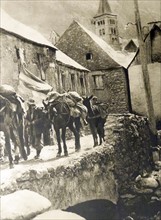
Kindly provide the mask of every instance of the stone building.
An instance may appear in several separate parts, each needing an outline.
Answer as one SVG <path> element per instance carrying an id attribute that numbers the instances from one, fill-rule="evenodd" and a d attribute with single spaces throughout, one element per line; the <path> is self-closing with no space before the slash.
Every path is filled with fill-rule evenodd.
<path id="1" fill-rule="evenodd" d="M 146 32 L 145 37 L 146 52 L 148 64 L 148 70 L 150 81 L 151 90 L 153 103 L 155 117 L 156 117 L 157 124 L 161 123 L 161 69 L 161 22 L 151 22 L 149 27 L 150 28 L 148 32 Z M 130 86 L 132 105 L 132 110 L 136 113 L 142 115 L 147 115 L 146 103 L 144 86 L 143 82 L 142 71 L 140 63 L 140 57 L 139 48 L 138 51 L 133 62 L 131 64 L 129 68 L 129 76 Z"/>
<path id="2" fill-rule="evenodd" d="M 79 64 L 61 51 L 57 49 L 56 54 L 56 70 L 58 78 L 58 80 L 56 80 L 58 83 L 56 89 L 58 91 L 62 93 L 62 92 L 69 91 L 77 91 L 80 95 L 85 96 L 92 94 L 91 93 L 90 82 L 89 77 L 89 70 Z"/>
<path id="3" fill-rule="evenodd" d="M 88 30 L 82 25 L 75 20 L 60 38 L 56 46 L 66 54 L 88 69 L 91 70 L 90 77 L 91 90 L 92 94 L 96 95 L 100 100 L 109 104 L 109 111 L 116 113 L 127 112 L 131 110 L 131 106 L 129 86 L 128 72 L 127 70 L 134 56 L 134 53 L 124 53 L 120 51 L 116 51 L 103 40 L 95 34 Z"/>
<path id="4" fill-rule="evenodd" d="M 113 13 L 107 0 L 100 0 L 99 7 L 97 14 L 93 17 L 92 23 L 94 27 L 96 35 L 97 35 L 108 43 L 109 45 L 118 50 L 120 50 L 119 33 L 118 28 L 118 24 L 117 15 Z"/>
<path id="5" fill-rule="evenodd" d="M 1 55 L 0 59 L 1 65 L 1 84 L 7 84 L 12 85 L 19 94 L 26 99 L 30 97 L 34 97 L 37 102 L 45 97 L 48 91 L 53 88 L 57 91 L 62 92 L 65 90 L 75 90 L 79 92 L 83 95 L 87 95 L 89 92 L 88 76 L 89 70 L 88 70 L 64 54 L 60 51 L 52 44 L 41 35 L 41 34 L 27 26 L 17 21 L 12 18 L 2 10 L 1 11 L 0 34 L 1 40 Z"/>
<path id="6" fill-rule="evenodd" d="M 152 63 L 157 62 L 161 63 L 161 21 L 157 21 L 159 22 L 152 22 L 148 23 L 149 27 L 149 30 L 145 36 L 145 40 L 147 53 L 147 58 L 149 63 Z"/>

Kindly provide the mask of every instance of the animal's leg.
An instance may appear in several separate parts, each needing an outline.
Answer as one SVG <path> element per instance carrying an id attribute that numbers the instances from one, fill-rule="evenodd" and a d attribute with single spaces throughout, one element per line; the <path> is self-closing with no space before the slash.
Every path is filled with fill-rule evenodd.
<path id="1" fill-rule="evenodd" d="M 90 127 L 93 138 L 94 142 L 94 146 L 92 147 L 94 147 L 98 146 L 98 142 L 97 131 L 96 127 L 94 125 L 90 124 Z"/>
<path id="2" fill-rule="evenodd" d="M 102 143 L 103 134 L 101 130 L 101 127 L 98 126 L 97 131 L 99 138 L 99 145 L 103 144 Z"/>
<path id="3" fill-rule="evenodd" d="M 43 147 L 41 141 L 41 133 L 39 134 L 35 134 L 35 146 L 34 146 L 36 150 L 36 154 L 35 159 L 39 159 L 40 154 Z"/>
<path id="4" fill-rule="evenodd" d="M 27 154 L 29 157 L 30 153 L 29 140 L 29 131 L 28 130 L 30 129 L 26 128 L 25 129 L 24 133 L 25 145 L 27 150 Z"/>
<path id="5" fill-rule="evenodd" d="M 79 133 L 73 125 L 73 124 L 72 122 L 69 126 L 69 128 L 73 133 L 75 137 L 75 151 L 79 151 L 80 149 L 80 138 Z"/>
<path id="6" fill-rule="evenodd" d="M 57 128 L 54 126 L 55 131 L 56 133 L 56 137 L 58 146 L 58 150 L 57 157 L 60 157 L 62 152 L 61 145 L 60 132 L 59 128 Z"/>
<path id="7" fill-rule="evenodd" d="M 18 129 L 18 135 L 20 136 L 18 136 L 20 144 L 20 152 L 24 160 L 27 160 L 27 154 L 25 150 L 25 149 L 24 145 L 25 147 L 24 139 L 24 129 L 22 124 L 21 124 L 19 128 Z M 23 123 L 24 122 L 20 122 L 22 123 Z"/>
<path id="8" fill-rule="evenodd" d="M 104 127 L 105 121 L 102 121 L 98 124 L 97 131 L 99 135 L 100 141 L 100 146 L 102 143 L 102 141 L 105 141 L 105 132 Z"/>
<path id="9" fill-rule="evenodd" d="M 18 164 L 20 159 L 19 155 L 19 151 L 18 146 L 15 146 L 15 156 L 14 163 L 17 164 Z"/>
<path id="10" fill-rule="evenodd" d="M 8 155 L 9 160 L 9 164 L 10 168 L 11 168 L 15 167 L 13 165 L 13 159 L 11 151 L 11 147 L 10 138 L 9 130 L 7 131 L 5 131 L 5 144 Z"/>
<path id="11" fill-rule="evenodd" d="M 19 147 L 19 151 L 21 155 L 24 160 L 27 160 L 27 156 L 25 151 L 23 147 L 22 149 L 22 147 L 19 135 L 18 135 L 16 130 L 14 129 L 16 128 L 14 128 L 10 129 L 10 130 L 12 138 L 13 141 L 15 146 Z"/>
<path id="12" fill-rule="evenodd" d="M 64 151 L 64 155 L 67 156 L 68 156 L 68 154 L 66 142 L 66 128 L 62 128 L 62 138 Z"/>
<path id="13" fill-rule="evenodd" d="M 19 153 L 19 148 L 18 143 L 19 143 L 17 139 L 19 138 L 17 137 L 16 136 L 16 135 L 13 130 L 14 129 L 10 129 L 10 136 L 14 144 L 14 152 L 15 156 L 14 161 L 15 164 L 18 164 L 20 159 L 19 155 L 20 151 Z"/>

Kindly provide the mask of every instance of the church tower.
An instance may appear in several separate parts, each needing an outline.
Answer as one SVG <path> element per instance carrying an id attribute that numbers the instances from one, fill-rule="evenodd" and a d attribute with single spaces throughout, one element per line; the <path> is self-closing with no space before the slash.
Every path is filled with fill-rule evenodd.
<path id="1" fill-rule="evenodd" d="M 109 5 L 108 0 L 100 0 L 99 7 L 97 14 L 93 17 L 92 24 L 93 24 L 95 29 L 95 33 L 104 40 L 115 49 L 118 50 L 120 49 L 119 37 L 118 28 L 117 15 L 113 14 Z"/>

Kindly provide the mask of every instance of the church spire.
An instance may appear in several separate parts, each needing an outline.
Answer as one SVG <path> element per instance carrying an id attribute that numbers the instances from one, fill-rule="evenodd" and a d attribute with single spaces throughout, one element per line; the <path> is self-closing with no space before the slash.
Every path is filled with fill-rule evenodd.
<path id="1" fill-rule="evenodd" d="M 118 30 L 118 26 L 117 15 L 112 13 L 108 0 L 100 0 L 99 7 L 97 14 L 93 17 L 92 22 L 95 28 L 95 33 L 101 38 L 114 48 L 116 49 L 120 49 L 119 36 Z"/>
<path id="2" fill-rule="evenodd" d="M 100 0 L 99 7 L 98 11 L 96 15 L 97 16 L 105 14 L 111 14 L 112 12 L 110 6 L 108 2 L 108 0 Z"/>

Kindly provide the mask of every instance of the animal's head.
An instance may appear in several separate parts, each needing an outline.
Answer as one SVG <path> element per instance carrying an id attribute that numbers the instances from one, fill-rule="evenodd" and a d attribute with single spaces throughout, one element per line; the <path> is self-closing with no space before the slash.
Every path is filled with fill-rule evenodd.
<path id="1" fill-rule="evenodd" d="M 93 97 L 93 95 L 90 96 L 84 97 L 83 98 L 83 103 L 87 108 L 91 107 L 91 102 L 90 102 Z"/>

